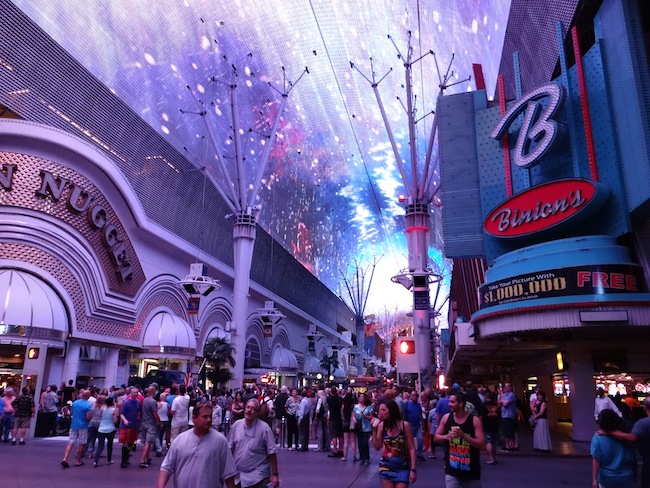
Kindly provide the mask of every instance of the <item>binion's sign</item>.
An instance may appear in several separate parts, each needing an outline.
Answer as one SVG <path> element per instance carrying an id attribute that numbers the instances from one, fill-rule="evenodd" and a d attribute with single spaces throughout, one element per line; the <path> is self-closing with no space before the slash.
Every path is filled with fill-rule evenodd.
<path id="1" fill-rule="evenodd" d="M 491 211 L 483 223 L 485 232 L 496 237 L 509 239 L 529 236 L 535 233 L 558 230 L 562 227 L 572 224 L 589 216 L 607 200 L 609 192 L 603 184 L 580 178 L 569 178 L 544 183 L 527 189 L 507 199 Z M 550 82 L 537 88 L 516 101 L 504 115 L 491 133 L 491 137 L 498 140 L 502 139 L 512 124 L 523 114 L 523 119 L 517 138 L 513 153 L 513 161 L 518 168 L 528 169 L 540 163 L 556 141 L 559 131 L 556 119 L 565 103 L 565 88 L 558 83 Z"/>
<path id="2" fill-rule="evenodd" d="M 489 234 L 496 237 L 507 238 L 525 237 L 531 234 L 549 230 L 558 230 L 560 226 L 570 225 L 576 216 L 583 218 L 590 214 L 600 206 L 607 198 L 608 194 L 607 190 L 603 185 L 584 179 L 573 178 L 553 181 L 535 186 L 515 195 L 498 205 L 486 218 L 484 224 L 484 230 Z"/>

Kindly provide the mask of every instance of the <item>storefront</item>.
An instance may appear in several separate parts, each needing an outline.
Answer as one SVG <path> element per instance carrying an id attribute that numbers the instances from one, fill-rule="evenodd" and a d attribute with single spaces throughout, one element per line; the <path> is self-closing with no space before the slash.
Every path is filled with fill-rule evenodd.
<path id="1" fill-rule="evenodd" d="M 637 139 L 645 136 L 645 122 L 631 117 L 648 104 L 641 80 L 631 76 L 624 94 L 615 88 L 622 65 L 648 77 L 645 46 L 626 43 L 619 32 L 641 27 L 633 3 L 607 2 L 579 27 L 597 33 L 595 41 L 563 26 L 564 40 L 557 40 L 557 30 L 538 33 L 556 39 L 562 71 L 555 79 L 527 85 L 521 81 L 539 66 L 529 58 L 527 67 L 517 64 L 499 78 L 498 100 L 491 102 L 480 92 L 447 96 L 439 101 L 443 219 L 447 257 L 485 259 L 487 266 L 475 291 L 478 299 L 465 309 L 470 310 L 472 345 L 453 361 L 484 355 L 486 365 L 509 362 L 510 371 L 491 380 L 512 383 L 523 398 L 532 377 L 537 377 L 543 390 L 555 398 L 548 418 L 553 421 L 571 420 L 574 440 L 589 440 L 593 434 L 593 402 L 596 384 L 607 382 L 612 392 L 622 388 L 615 380 L 607 380 L 608 374 L 650 371 L 650 360 L 645 353 L 650 316 L 648 229 L 650 192 L 647 185 L 638 185 L 639 173 L 650 171 L 650 163 L 645 150 L 638 150 Z M 509 26 L 510 39 L 505 45 L 521 45 L 528 42 Z M 506 78 L 517 81 L 515 97 L 506 100 Z"/>

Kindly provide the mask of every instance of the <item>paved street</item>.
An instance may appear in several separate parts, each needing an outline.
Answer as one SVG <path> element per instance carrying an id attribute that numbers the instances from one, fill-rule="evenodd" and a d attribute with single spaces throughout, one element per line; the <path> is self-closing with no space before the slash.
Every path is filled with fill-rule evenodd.
<path id="1" fill-rule="evenodd" d="M 85 466 L 62 469 L 59 464 L 65 447 L 66 437 L 29 440 L 26 446 L 0 444 L 0 469 L 3 479 L 3 486 L 26 488 L 47 486 L 55 488 L 87 488 L 96 482 L 103 488 L 123 488 L 127 474 L 129 486 L 155 486 L 159 466 L 162 458 L 154 458 L 152 468 L 142 470 L 135 461 L 127 470 L 119 468 L 119 445 L 113 450 L 117 463 L 110 466 L 103 464 L 94 470 L 91 460 L 87 460 Z M 531 448 L 529 434 L 525 432 L 521 437 L 519 452 L 500 455 L 498 464 L 494 466 L 483 465 L 483 488 L 503 488 L 505 482 L 509 487 L 554 487 L 559 486 L 590 487 L 591 465 L 587 444 L 574 445 L 564 437 L 554 438 L 557 448 L 549 455 L 536 454 Z M 283 449 L 279 453 L 281 485 L 286 487 L 307 486 L 311 488 L 376 488 L 380 486 L 376 473 L 379 455 L 371 450 L 372 461 L 369 466 L 359 466 L 350 461 L 344 462 L 337 458 L 328 458 L 325 453 L 288 451 Z M 419 481 L 415 484 L 422 487 L 443 486 L 444 480 L 441 458 L 418 463 Z M 105 458 L 101 458 L 100 463 L 105 463 Z"/>

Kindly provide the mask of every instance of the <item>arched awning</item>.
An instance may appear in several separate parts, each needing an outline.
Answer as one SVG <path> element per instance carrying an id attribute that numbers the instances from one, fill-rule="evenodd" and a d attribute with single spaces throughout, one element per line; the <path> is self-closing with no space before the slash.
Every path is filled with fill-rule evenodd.
<path id="1" fill-rule="evenodd" d="M 297 360 L 293 352 L 281 346 L 276 346 L 274 350 L 272 355 L 271 364 L 273 369 L 279 371 L 296 372 L 298 368 Z"/>
<path id="2" fill-rule="evenodd" d="M 179 317 L 167 312 L 159 312 L 152 317 L 146 327 L 143 339 L 143 355 L 147 357 L 152 357 L 180 359 L 194 359 L 196 355 L 196 338 L 190 326 L 186 321 Z"/>
<path id="3" fill-rule="evenodd" d="M 332 374 L 334 377 L 334 379 L 346 379 L 347 377 L 345 370 L 341 367 L 337 367 L 332 373 Z"/>
<path id="4" fill-rule="evenodd" d="M 26 272 L 12 269 L 1 269 L 0 274 L 0 342 L 23 343 L 41 343 L 56 347 L 62 347 L 67 335 L 69 319 L 67 311 L 59 295 L 44 281 Z"/>
<path id="5" fill-rule="evenodd" d="M 303 364 L 303 373 L 309 375 L 313 374 L 322 373 L 323 369 L 320 366 L 320 361 L 315 357 L 308 354 L 304 357 Z"/>

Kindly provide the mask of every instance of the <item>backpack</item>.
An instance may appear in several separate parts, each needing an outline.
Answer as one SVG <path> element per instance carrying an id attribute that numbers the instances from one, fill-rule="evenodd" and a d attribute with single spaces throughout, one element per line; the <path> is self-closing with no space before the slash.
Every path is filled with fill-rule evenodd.
<path id="1" fill-rule="evenodd" d="M 263 402 L 260 403 L 260 413 L 259 418 L 263 420 L 267 420 L 269 413 L 269 411 L 267 403 L 263 401 Z"/>

